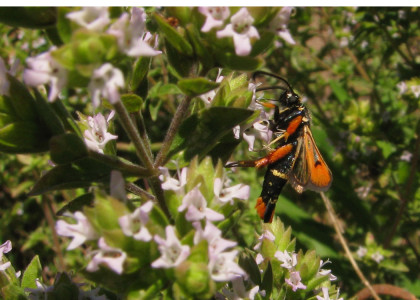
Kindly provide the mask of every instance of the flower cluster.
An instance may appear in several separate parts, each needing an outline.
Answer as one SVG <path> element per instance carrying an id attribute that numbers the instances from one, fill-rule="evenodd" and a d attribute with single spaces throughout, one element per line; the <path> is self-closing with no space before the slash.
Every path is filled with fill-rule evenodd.
<path id="1" fill-rule="evenodd" d="M 159 210 L 150 200 L 135 209 L 127 211 L 126 206 L 114 198 L 99 193 L 95 194 L 95 207 L 114 207 L 110 210 L 103 208 L 107 215 L 98 215 L 94 213 L 94 208 L 85 208 L 84 212 L 78 211 L 72 213 L 66 212 L 64 216 L 74 219 L 77 223 L 60 220 L 56 222 L 56 230 L 59 235 L 73 239 L 66 249 L 72 250 L 84 244 L 88 247 L 87 257 L 91 258 L 85 269 L 90 272 L 99 272 L 101 268 L 107 268 L 118 274 L 123 274 L 127 270 L 133 268 L 132 261 L 138 255 L 143 255 L 143 265 L 149 265 L 154 269 L 176 269 L 180 272 L 189 266 L 197 264 L 197 253 L 192 260 L 191 255 L 206 248 L 198 268 L 215 282 L 227 282 L 237 280 L 241 278 L 246 279 L 248 275 L 237 263 L 238 250 L 234 249 L 237 243 L 224 238 L 221 229 L 214 223 L 225 219 L 224 214 L 220 213 L 221 207 L 233 209 L 232 205 L 236 199 L 246 200 L 249 196 L 249 187 L 242 184 L 231 186 L 223 174 L 223 169 L 221 164 L 214 170 L 207 170 L 208 174 L 222 174 L 213 179 L 211 184 L 202 180 L 205 170 L 204 166 L 210 163 L 207 159 L 201 165 L 194 160 L 191 167 L 177 170 L 176 176 L 171 176 L 168 168 L 161 168 L 161 176 L 162 186 L 165 191 L 173 196 L 172 200 L 178 198 L 179 204 L 176 209 L 177 215 L 177 226 L 169 225 L 157 220 L 155 211 Z M 143 254 L 132 252 L 135 247 L 145 247 L 145 249 L 153 249 L 152 244 L 159 250 L 160 256 L 153 255 L 149 258 Z M 111 176 L 111 186 L 114 191 L 116 183 L 122 185 L 125 183 L 116 176 Z M 104 222 L 111 225 L 106 231 L 100 224 Z M 187 235 L 193 235 L 192 239 L 184 240 Z M 130 240 L 122 244 L 117 241 Z M 212 190 L 209 194 L 208 186 Z"/>
<path id="2" fill-rule="evenodd" d="M 88 59 L 93 63 L 88 67 L 70 66 L 78 59 L 81 64 L 85 64 L 87 53 L 83 53 L 84 56 L 79 58 L 83 49 L 77 47 L 82 47 L 84 42 L 76 40 L 73 45 L 67 45 L 60 48 L 53 47 L 48 51 L 37 56 L 26 60 L 28 67 L 24 73 L 24 81 L 27 85 L 36 87 L 47 83 L 50 87 L 48 98 L 51 102 L 59 98 L 59 93 L 66 87 L 74 84 L 68 80 L 69 74 L 75 68 L 79 69 L 80 75 L 91 78 L 88 86 L 92 99 L 93 107 L 99 107 L 101 96 L 113 104 L 120 100 L 119 89 L 125 88 L 124 76 L 120 69 L 108 63 L 100 65 L 96 64 L 97 57 L 92 56 Z M 95 49 L 95 51 L 110 51 L 114 48 L 109 42 L 109 37 L 115 38 L 119 51 L 129 56 L 135 57 L 144 56 L 155 56 L 162 53 L 150 46 L 148 42 L 153 36 L 145 30 L 146 14 L 142 8 L 132 8 L 131 14 L 122 13 L 118 20 L 112 23 L 109 14 L 109 9 L 104 7 L 87 7 L 67 14 L 67 18 L 82 28 L 91 32 L 92 47 L 88 48 L 90 52 L 101 43 L 105 43 L 102 48 Z M 67 60 L 69 51 L 75 51 L 70 55 L 71 60 Z M 101 55 L 109 56 L 115 54 L 108 52 Z M 66 56 L 61 55 L 66 52 Z"/>
<path id="3" fill-rule="evenodd" d="M 295 295 L 299 290 L 306 293 L 315 294 L 319 300 L 328 299 L 330 295 L 335 295 L 338 300 L 339 291 L 334 289 L 331 283 L 337 279 L 328 269 L 322 269 L 329 261 L 324 262 L 317 257 L 313 251 L 308 251 L 305 255 L 300 250 L 297 254 L 294 250 L 295 240 L 291 240 L 291 228 L 286 229 L 277 217 L 272 224 L 264 224 L 262 234 L 258 236 L 257 243 L 254 248 L 257 253 L 255 258 L 255 262 L 259 269 L 263 277 L 267 276 L 268 267 L 271 266 L 270 271 L 274 284 L 278 289 L 272 292 L 274 298 L 280 295 L 289 299 L 295 299 Z M 249 292 L 254 291 L 253 294 L 248 296 L 251 300 L 255 295 L 255 291 L 259 291 L 260 294 L 265 292 L 257 284 L 248 282 Z M 232 290 L 226 289 L 223 294 L 228 297 L 233 294 L 238 297 L 238 290 L 233 283 Z M 312 282 L 317 282 L 316 286 Z M 308 290 L 310 285 L 312 290 Z"/>
<path id="4" fill-rule="evenodd" d="M 206 33 L 211 31 L 214 29 L 218 29 L 216 33 L 217 38 L 225 38 L 229 37 L 233 38 L 233 41 L 236 55 L 241 56 L 246 56 L 250 54 L 252 49 L 252 42 L 261 38 L 256 26 L 253 26 L 255 20 L 247 8 L 240 8 L 236 13 L 231 16 L 230 8 L 226 7 L 200 7 L 199 10 L 206 18 L 201 30 L 201 31 Z M 288 7 L 284 7 L 272 20 L 269 26 L 269 30 L 274 32 L 290 44 L 296 44 L 287 28 L 292 8 Z M 227 23 L 229 19 L 230 23 Z"/>

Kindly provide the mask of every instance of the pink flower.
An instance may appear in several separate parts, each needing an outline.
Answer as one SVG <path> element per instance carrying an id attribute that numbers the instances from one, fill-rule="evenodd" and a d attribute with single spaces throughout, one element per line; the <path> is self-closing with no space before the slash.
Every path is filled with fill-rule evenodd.
<path id="1" fill-rule="evenodd" d="M 10 252 L 12 249 L 12 244 L 10 240 L 7 240 L 6 242 L 1 245 L 0 246 L 0 271 L 5 271 L 9 266 L 10 268 L 11 264 L 10 262 L 1 263 L 3 259 L 3 254 L 6 253 Z"/>
<path id="2" fill-rule="evenodd" d="M 153 202 L 149 201 L 139 207 L 131 214 L 126 215 L 119 218 L 119 223 L 123 232 L 127 236 L 132 236 L 134 239 L 144 241 L 150 241 L 152 238 L 148 230 L 145 226 L 149 219 L 149 214 L 153 207 Z"/>
<path id="3" fill-rule="evenodd" d="M 187 210 L 185 217 L 189 221 L 197 221 L 205 218 L 211 221 L 220 221 L 224 219 L 223 215 L 209 208 L 207 208 L 207 204 L 206 200 L 202 194 L 197 186 L 185 195 L 182 202 L 181 206 L 179 206 L 178 210 L 179 212 Z"/>
<path id="4" fill-rule="evenodd" d="M 67 82 L 67 71 L 52 57 L 51 52 L 55 50 L 54 46 L 47 52 L 41 54 L 33 58 L 29 57 L 26 61 L 29 68 L 24 70 L 23 79 L 26 84 L 30 86 L 37 86 L 49 83 L 50 85 L 50 91 L 48 99 L 51 102 L 55 101 L 59 94 L 62 89 L 66 86 Z"/>
<path id="5" fill-rule="evenodd" d="M 291 272 L 290 277 L 285 279 L 285 282 L 291 286 L 293 291 L 295 292 L 298 289 L 306 289 L 306 287 L 303 283 L 302 285 L 300 274 L 297 270 L 296 272 Z"/>
<path id="6" fill-rule="evenodd" d="M 204 231 L 202 228 L 200 222 L 194 222 L 193 225 L 196 230 L 194 237 L 194 244 L 198 244 L 201 240 L 207 240 L 208 244 L 208 252 L 209 256 L 217 255 L 218 254 L 229 248 L 236 246 L 236 242 L 224 239 L 221 235 L 222 233 L 216 226 L 207 220 L 206 225 Z"/>
<path id="7" fill-rule="evenodd" d="M 176 237 L 174 227 L 172 226 L 167 226 L 165 230 L 166 234 L 166 240 L 155 234 L 154 240 L 158 245 L 159 250 L 161 254 L 161 257 L 154 261 L 151 265 L 154 268 L 171 268 L 177 266 L 187 259 L 190 253 L 190 247 L 186 245 L 182 245 L 178 238 Z"/>
<path id="8" fill-rule="evenodd" d="M 113 110 L 105 121 L 105 116 L 100 113 L 93 117 L 89 116 L 88 119 L 88 124 L 89 128 L 85 130 L 84 135 L 84 139 L 87 146 L 91 149 L 100 153 L 104 153 L 103 151 L 107 143 L 112 140 L 119 137 L 108 132 L 108 125 L 110 121 L 113 117 L 115 112 Z"/>
<path id="9" fill-rule="evenodd" d="M 85 7 L 78 11 L 73 12 L 66 14 L 67 18 L 68 18 L 81 26 L 94 31 L 101 31 L 110 21 L 107 7 Z"/>
<path id="10" fill-rule="evenodd" d="M 287 269 L 292 270 L 297 264 L 297 254 L 293 252 L 291 256 L 287 250 L 282 251 L 284 252 L 278 251 L 276 252 L 274 256 L 280 261 L 283 263 L 281 266 Z"/>
<path id="11" fill-rule="evenodd" d="M 217 177 L 214 181 L 214 194 L 217 200 L 218 201 L 224 204 L 228 202 L 232 205 L 233 205 L 233 199 L 240 199 L 245 200 L 249 198 L 250 188 L 248 185 L 240 184 L 229 187 L 222 188 L 224 184 L 222 179 Z"/>
<path id="12" fill-rule="evenodd" d="M 201 13 L 206 16 L 206 19 L 204 24 L 201 29 L 202 32 L 208 32 L 213 28 L 222 26 L 225 20 L 229 17 L 230 13 L 230 11 L 228 7 L 199 7 L 198 9 L 200 13 Z"/>
<path id="13" fill-rule="evenodd" d="M 99 238 L 98 245 L 100 249 L 92 252 L 94 255 L 91 261 L 85 269 L 91 272 L 99 271 L 99 265 L 103 264 L 108 266 L 112 270 L 118 274 L 123 274 L 123 266 L 124 262 L 127 257 L 126 253 L 120 249 L 111 247 L 105 243 L 104 238 Z"/>
<path id="14" fill-rule="evenodd" d="M 287 25 L 289 22 L 291 12 L 293 8 L 291 7 L 283 7 L 276 17 L 272 20 L 270 24 L 270 28 L 274 31 L 282 38 L 287 42 L 290 44 L 294 45 L 295 43 L 288 29 L 287 30 Z"/>
<path id="15" fill-rule="evenodd" d="M 208 266 L 212 279 L 216 281 L 230 281 L 235 279 L 240 276 L 245 278 L 247 275 L 239 266 L 235 261 L 236 257 L 238 253 L 237 249 L 229 252 L 222 252 L 213 256 L 209 257 L 209 262 Z"/>
<path id="16" fill-rule="evenodd" d="M 97 239 L 99 236 L 98 234 L 89 222 L 85 215 L 82 212 L 78 211 L 73 214 L 71 213 L 66 213 L 63 215 L 71 217 L 77 220 L 77 224 L 70 224 L 62 220 L 58 220 L 55 227 L 57 234 L 68 237 L 72 237 L 73 239 L 69 245 L 68 244 L 67 250 L 71 250 L 83 244 L 85 241 Z"/>
<path id="17" fill-rule="evenodd" d="M 119 69 L 115 68 L 109 63 L 106 63 L 94 71 L 90 82 L 88 88 L 91 94 L 93 107 L 99 106 L 101 96 L 109 100 L 110 103 L 113 104 L 120 100 L 119 88 L 121 88 L 125 85 L 123 73 Z"/>
<path id="18" fill-rule="evenodd" d="M 152 36 L 145 31 L 146 14 L 142 8 L 133 7 L 131 15 L 131 19 L 128 13 L 123 13 L 120 17 L 110 28 L 108 32 L 117 38 L 120 50 L 130 56 L 154 56 L 162 53 L 161 52 L 152 48 L 146 41 L 146 39 Z"/>
<path id="19" fill-rule="evenodd" d="M 231 23 L 226 26 L 223 30 L 218 31 L 216 35 L 218 38 L 229 37 L 233 37 L 236 55 L 240 56 L 247 56 L 251 51 L 251 39 L 255 38 L 259 40 L 259 35 L 257 29 L 252 25 L 254 20 L 246 8 L 241 8 L 236 14 L 231 17 Z"/>

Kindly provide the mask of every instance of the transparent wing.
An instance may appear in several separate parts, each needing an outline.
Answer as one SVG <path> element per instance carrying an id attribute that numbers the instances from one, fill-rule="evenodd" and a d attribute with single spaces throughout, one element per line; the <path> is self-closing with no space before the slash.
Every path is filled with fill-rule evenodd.
<path id="1" fill-rule="evenodd" d="M 289 176 L 290 184 L 300 193 L 307 189 L 315 191 L 326 191 L 330 187 L 332 180 L 332 174 L 318 149 L 308 126 L 305 126 L 300 149 L 299 148 L 296 160 Z"/>

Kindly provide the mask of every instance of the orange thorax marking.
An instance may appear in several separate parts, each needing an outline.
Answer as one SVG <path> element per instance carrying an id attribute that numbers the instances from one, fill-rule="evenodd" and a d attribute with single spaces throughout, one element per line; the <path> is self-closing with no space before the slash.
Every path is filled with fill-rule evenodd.
<path id="1" fill-rule="evenodd" d="M 303 116 L 298 116 L 292 120 L 289 124 L 286 131 L 289 134 L 287 135 L 292 135 L 297 129 L 300 124 L 301 124 Z"/>

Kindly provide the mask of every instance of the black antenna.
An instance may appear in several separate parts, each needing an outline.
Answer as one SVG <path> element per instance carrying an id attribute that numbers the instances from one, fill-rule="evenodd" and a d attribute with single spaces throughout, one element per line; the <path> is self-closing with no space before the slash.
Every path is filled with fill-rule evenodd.
<path id="1" fill-rule="evenodd" d="M 277 79 L 280 80 L 286 84 L 288 89 L 294 94 L 296 93 L 294 91 L 286 79 L 283 78 L 275 74 L 263 71 L 257 71 L 253 73 L 252 77 L 255 82 L 257 76 L 264 75 L 269 76 Z M 257 91 L 273 89 L 280 89 L 287 90 L 286 88 L 279 86 L 272 86 L 274 87 L 265 88 L 261 88 L 257 89 Z"/>

